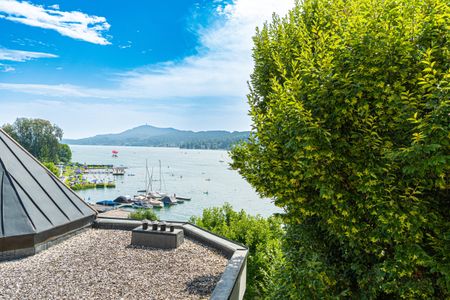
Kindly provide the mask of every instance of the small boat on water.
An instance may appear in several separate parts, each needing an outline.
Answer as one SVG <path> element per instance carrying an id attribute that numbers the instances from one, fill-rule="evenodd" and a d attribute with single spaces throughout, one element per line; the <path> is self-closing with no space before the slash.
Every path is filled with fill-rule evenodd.
<path id="1" fill-rule="evenodd" d="M 115 199 L 114 202 L 119 203 L 131 203 L 133 202 L 131 197 L 128 195 L 124 195 L 126 196 L 120 196 Z"/>
<path id="2" fill-rule="evenodd" d="M 154 208 L 149 204 L 141 202 L 136 202 L 134 203 L 123 204 L 116 207 L 118 208 L 122 208 L 137 209 L 149 209 Z"/>
<path id="3" fill-rule="evenodd" d="M 113 200 L 100 200 L 102 201 L 97 201 L 96 204 L 106 206 L 117 206 L 121 204 L 117 202 L 116 202 Z"/>
<path id="4" fill-rule="evenodd" d="M 155 208 L 160 208 L 164 207 L 164 203 L 162 201 L 150 198 L 150 199 L 147 200 L 149 204 L 150 204 Z"/>
<path id="5" fill-rule="evenodd" d="M 133 202 L 132 205 L 133 207 L 138 208 L 153 208 L 153 206 L 147 202 L 145 201 L 136 201 L 138 202 Z"/>
<path id="6" fill-rule="evenodd" d="M 175 198 L 178 200 L 186 201 L 190 201 L 192 199 L 190 198 L 178 196 L 175 195 Z"/>
<path id="7" fill-rule="evenodd" d="M 129 195 L 124 196 L 120 196 L 114 200 L 105 200 L 97 202 L 97 204 L 111 206 L 117 206 L 120 208 L 132 208 L 136 209 L 141 208 L 160 208 L 164 207 L 164 203 L 147 195 L 142 194 L 140 195 L 136 195 L 132 197 L 128 196 Z"/>
<path id="8" fill-rule="evenodd" d="M 142 194 L 138 195 L 136 195 L 133 197 L 133 201 L 142 201 L 147 200 L 147 196 Z"/>
<path id="9" fill-rule="evenodd" d="M 125 168 L 123 167 L 116 167 L 112 169 L 112 175 L 117 176 L 123 176 L 125 173 Z"/>
<path id="10" fill-rule="evenodd" d="M 165 197 L 161 198 L 161 203 L 162 201 L 165 206 L 170 206 L 178 204 L 178 202 L 174 197 L 164 196 Z"/>
<path id="11" fill-rule="evenodd" d="M 150 197 L 158 199 L 162 198 L 168 196 L 166 195 L 168 194 L 154 191 L 149 191 L 148 194 Z"/>

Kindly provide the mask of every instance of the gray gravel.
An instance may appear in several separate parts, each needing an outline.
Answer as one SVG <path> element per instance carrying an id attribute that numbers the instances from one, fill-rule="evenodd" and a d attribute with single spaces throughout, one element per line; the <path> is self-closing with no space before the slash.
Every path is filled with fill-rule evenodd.
<path id="1" fill-rule="evenodd" d="M 208 299 L 226 266 L 227 260 L 223 255 L 213 249 L 188 239 L 178 248 L 173 250 L 164 250 L 130 246 L 131 232 L 115 230 L 100 230 L 90 229 L 36 255 L 16 261 L 0 262 L 0 299 Z"/>

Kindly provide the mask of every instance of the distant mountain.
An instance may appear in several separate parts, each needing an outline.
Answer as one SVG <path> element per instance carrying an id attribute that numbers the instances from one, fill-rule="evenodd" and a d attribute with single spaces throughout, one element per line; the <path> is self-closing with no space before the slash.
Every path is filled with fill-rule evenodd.
<path id="1" fill-rule="evenodd" d="M 173 128 L 160 128 L 148 125 L 144 125 L 116 134 L 106 134 L 80 139 L 66 139 L 62 142 L 74 145 L 103 145 L 126 146 L 143 146 L 166 147 L 174 147 L 196 149 L 228 149 L 234 144 L 240 141 L 248 139 L 249 135 L 248 131 L 243 132 L 213 131 L 202 131 L 198 132 L 178 130 Z"/>

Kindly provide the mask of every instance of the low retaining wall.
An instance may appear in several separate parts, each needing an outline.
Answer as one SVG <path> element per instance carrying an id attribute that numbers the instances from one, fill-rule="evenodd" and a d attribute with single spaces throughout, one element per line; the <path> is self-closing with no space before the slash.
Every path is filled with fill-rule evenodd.
<path id="1" fill-rule="evenodd" d="M 73 236 L 78 234 L 93 226 L 89 224 L 81 228 L 70 231 L 56 237 L 53 237 L 43 242 L 34 245 L 34 246 L 26 248 L 12 250 L 0 252 L 0 261 L 20 259 L 29 256 L 34 255 L 49 248 L 54 245 L 56 245 L 72 237 Z"/>

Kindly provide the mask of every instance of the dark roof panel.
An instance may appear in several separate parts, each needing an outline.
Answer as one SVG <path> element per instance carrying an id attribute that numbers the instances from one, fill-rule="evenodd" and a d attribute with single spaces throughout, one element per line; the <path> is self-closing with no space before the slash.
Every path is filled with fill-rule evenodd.
<path id="1" fill-rule="evenodd" d="M 22 205 L 20 200 L 12 185 L 10 180 L 5 172 L 2 172 L 2 188 L 1 192 L 2 196 L 2 200 L 3 236 L 15 236 L 28 234 L 35 233 L 35 229 L 24 208 Z"/>
<path id="2" fill-rule="evenodd" d="M 12 184 L 15 186 L 17 194 L 21 200 L 21 201 L 31 220 L 34 220 L 35 229 L 38 232 L 47 230 L 53 227 L 50 219 L 46 217 L 45 213 L 41 209 L 38 205 L 22 188 L 14 179 Z"/>

